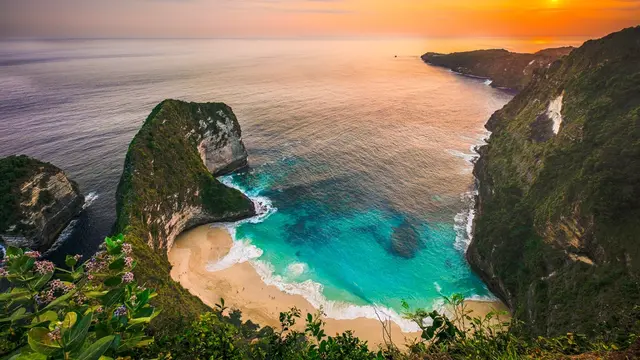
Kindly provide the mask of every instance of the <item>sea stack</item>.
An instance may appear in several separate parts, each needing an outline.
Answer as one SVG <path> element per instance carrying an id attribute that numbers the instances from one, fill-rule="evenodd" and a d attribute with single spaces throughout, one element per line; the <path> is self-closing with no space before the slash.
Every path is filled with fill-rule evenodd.
<path id="1" fill-rule="evenodd" d="M 213 175 L 232 173 L 247 166 L 247 154 L 242 141 L 240 126 L 230 107 L 222 103 L 192 103 L 175 100 L 165 100 L 155 107 L 131 143 L 126 156 L 123 173 L 117 191 L 117 212 L 116 233 L 123 233 L 128 241 L 133 244 L 136 257 L 140 263 L 136 270 L 136 277 L 158 290 L 164 309 L 158 320 L 165 325 L 163 329 L 174 328 L 182 319 L 191 320 L 206 308 L 202 302 L 170 278 L 170 265 L 167 259 L 167 253 L 171 248 L 176 237 L 185 230 L 208 223 L 234 221 L 253 216 L 256 212 L 253 202 L 238 190 L 224 186 Z"/>
<path id="2" fill-rule="evenodd" d="M 59 235 L 82 210 L 84 202 L 84 198 L 80 193 L 77 183 L 69 179 L 62 170 L 51 164 L 34 159 L 23 155 L 0 158 L 0 241 L 5 245 L 17 247 L 25 247 L 40 251 L 46 251 L 52 245 Z"/>

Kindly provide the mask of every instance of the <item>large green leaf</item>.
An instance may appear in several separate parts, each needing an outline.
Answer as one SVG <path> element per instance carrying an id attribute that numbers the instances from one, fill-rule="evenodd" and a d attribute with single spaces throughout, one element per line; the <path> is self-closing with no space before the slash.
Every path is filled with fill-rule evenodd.
<path id="1" fill-rule="evenodd" d="M 123 270 L 125 266 L 125 259 L 123 258 L 119 258 L 110 263 L 109 268 L 109 269 L 114 270 Z"/>
<path id="2" fill-rule="evenodd" d="M 39 290 L 47 284 L 52 277 L 53 276 L 53 272 L 42 275 L 31 281 L 31 288 L 37 291 Z"/>
<path id="3" fill-rule="evenodd" d="M 54 311 L 47 311 L 33 318 L 32 323 L 32 325 L 35 325 L 46 322 L 54 322 L 58 321 L 58 316 L 56 312 Z"/>
<path id="4" fill-rule="evenodd" d="M 89 328 L 91 324 L 92 318 L 93 313 L 89 313 L 78 321 L 65 335 L 65 346 L 69 351 L 73 351 L 81 347 L 84 342 L 85 342 Z"/>
<path id="5" fill-rule="evenodd" d="M 110 291 L 105 295 L 101 299 L 103 304 L 105 308 L 108 308 L 118 303 L 120 303 L 124 295 L 124 289 L 122 288 L 117 288 Z"/>
<path id="6" fill-rule="evenodd" d="M 0 294 L 0 301 L 5 301 L 28 295 L 31 293 L 26 289 L 20 288 L 14 288 L 9 292 Z"/>
<path id="7" fill-rule="evenodd" d="M 68 312 L 65 316 L 62 325 L 61 329 L 63 333 L 69 330 L 76 324 L 78 316 L 75 312 Z"/>
<path id="8" fill-rule="evenodd" d="M 31 349 L 39 353 L 47 355 L 51 355 L 61 350 L 61 348 L 56 342 L 52 341 L 48 335 L 50 331 L 46 328 L 39 327 L 29 330 L 28 335 L 28 342 Z"/>
<path id="9" fill-rule="evenodd" d="M 99 339 L 90 346 L 81 354 L 77 358 L 77 360 L 98 360 L 109 348 L 115 336 L 107 336 Z"/>
<path id="10" fill-rule="evenodd" d="M 71 255 L 66 255 L 65 262 L 65 263 L 68 267 L 72 267 L 76 265 L 77 263 L 77 261 L 75 257 Z"/>
<path id="11" fill-rule="evenodd" d="M 113 287 L 119 285 L 122 281 L 122 277 L 120 276 L 112 276 L 114 277 L 107 278 L 104 282 L 105 285 L 109 287 Z"/>

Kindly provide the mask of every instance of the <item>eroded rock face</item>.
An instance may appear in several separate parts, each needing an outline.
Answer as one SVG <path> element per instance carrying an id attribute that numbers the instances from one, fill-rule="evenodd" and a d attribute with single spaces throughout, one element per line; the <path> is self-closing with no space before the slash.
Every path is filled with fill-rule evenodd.
<path id="1" fill-rule="evenodd" d="M 248 154 L 242 141 L 240 125 L 229 107 L 217 110 L 215 113 L 218 117 L 215 121 L 209 118 L 205 121 L 200 121 L 200 132 L 201 136 L 198 146 L 198 150 L 201 157 L 210 172 L 216 176 L 225 175 L 246 167 Z"/>
<path id="2" fill-rule="evenodd" d="M 67 177 L 62 170 L 52 165 L 24 156 L 14 156 L 0 159 L 0 167 L 3 173 L 2 197 L 6 208 L 2 208 L 3 218 L 0 222 L 0 237 L 6 245 L 18 247 L 26 247 L 41 251 L 47 250 L 66 226 L 81 212 L 84 202 L 84 197 L 79 193 L 78 185 Z"/>

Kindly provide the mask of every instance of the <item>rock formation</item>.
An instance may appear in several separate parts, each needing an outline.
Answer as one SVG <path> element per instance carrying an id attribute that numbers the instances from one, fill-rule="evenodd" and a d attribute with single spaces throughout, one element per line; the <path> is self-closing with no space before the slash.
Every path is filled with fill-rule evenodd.
<path id="1" fill-rule="evenodd" d="M 448 54 L 432 53 L 427 53 L 422 56 L 423 61 L 433 65 L 445 67 L 461 74 L 488 79 L 492 81 L 491 86 L 499 88 L 506 88 L 521 91 L 531 80 L 537 71 L 548 68 L 553 62 L 573 51 L 572 46 L 553 49 L 546 49 L 533 54 L 515 53 L 503 49 L 481 50 Z"/>
<path id="2" fill-rule="evenodd" d="M 228 173 L 247 166 L 247 154 L 242 142 L 240 127 L 230 107 L 221 103 L 190 103 L 173 100 L 165 100 L 154 109 L 130 144 L 125 161 L 123 174 L 118 187 L 116 233 L 123 233 L 134 246 L 134 251 L 140 262 L 135 275 L 159 291 L 159 301 L 166 301 L 160 320 L 164 322 L 164 329 L 174 328 L 178 319 L 188 319 L 205 309 L 203 304 L 170 278 L 170 266 L 166 255 L 178 235 L 185 230 L 200 225 L 214 222 L 233 221 L 256 215 L 252 201 L 239 191 L 225 186 L 214 178 L 214 174 Z"/>
<path id="3" fill-rule="evenodd" d="M 636 26 L 585 44 L 533 77 L 530 83 L 508 104 L 492 116 L 486 126 L 492 133 L 487 145 L 480 149 L 481 156 L 473 171 L 480 182 L 474 237 L 467 254 L 469 262 L 495 293 L 503 299 L 533 335 L 558 335 L 577 332 L 594 336 L 615 329 L 630 333 L 638 331 L 640 312 L 635 306 L 640 303 L 640 28 Z"/>
<path id="4" fill-rule="evenodd" d="M 50 247 L 58 236 L 71 221 L 76 216 L 81 212 L 85 200 L 79 191 L 78 185 L 67 177 L 62 170 L 50 164 L 23 156 L 12 156 L 0 159 L 0 205 L 0 240 L 6 245 L 17 247 L 27 247 L 35 250 L 44 251 Z"/>

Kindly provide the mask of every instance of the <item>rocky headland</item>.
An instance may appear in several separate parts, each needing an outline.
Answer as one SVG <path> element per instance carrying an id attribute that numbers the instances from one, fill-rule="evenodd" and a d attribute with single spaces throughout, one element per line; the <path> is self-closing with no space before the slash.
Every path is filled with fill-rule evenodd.
<path id="1" fill-rule="evenodd" d="M 634 27 L 586 43 L 568 55 L 534 72 L 529 84 L 507 105 L 492 116 L 486 126 L 492 133 L 487 145 L 480 149 L 481 156 L 474 169 L 479 185 L 474 237 L 467 254 L 470 263 L 495 293 L 503 299 L 531 335 L 553 336 L 574 332 L 595 336 L 612 333 L 638 333 L 640 296 L 640 158 L 640 27 Z"/>
<path id="2" fill-rule="evenodd" d="M 542 69 L 546 69 L 554 62 L 564 56 L 568 55 L 574 48 L 570 47 L 547 49 L 531 54 L 510 52 L 503 49 L 482 50 L 445 54 L 429 52 L 421 56 L 422 60 L 429 64 L 447 68 L 464 75 L 482 78 L 491 80 L 491 86 L 498 88 L 506 88 L 518 91 L 524 89 L 533 78 L 535 73 Z"/>
<path id="3" fill-rule="evenodd" d="M 117 191 L 117 208 L 116 233 L 123 233 L 134 246 L 134 252 L 140 263 L 136 270 L 136 277 L 158 291 L 157 304 L 164 310 L 156 322 L 157 327 L 167 331 L 193 319 L 207 308 L 201 301 L 171 279 L 170 274 L 171 266 L 167 259 L 167 253 L 173 245 L 175 238 L 185 230 L 207 223 L 237 220 L 255 215 L 256 211 L 252 201 L 239 191 L 225 186 L 215 179 L 214 175 L 236 171 L 247 165 L 247 154 L 241 139 L 241 129 L 231 108 L 221 103 L 191 103 L 174 100 L 165 100 L 154 109 L 130 144 L 125 160 L 124 169 Z"/>
<path id="4" fill-rule="evenodd" d="M 82 210 L 84 202 L 84 198 L 80 193 L 78 185 L 67 177 L 63 171 L 53 165 L 20 154 L 0 159 L 0 242 L 6 245 L 17 247 L 25 247 L 40 251 L 45 251 L 52 245 L 59 235 Z"/>

